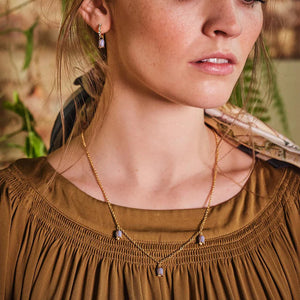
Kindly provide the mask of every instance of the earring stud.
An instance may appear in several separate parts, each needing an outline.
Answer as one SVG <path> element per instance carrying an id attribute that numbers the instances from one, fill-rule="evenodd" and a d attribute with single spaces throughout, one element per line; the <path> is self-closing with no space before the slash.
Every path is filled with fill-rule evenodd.
<path id="1" fill-rule="evenodd" d="M 99 24 L 98 31 L 99 39 L 98 43 L 98 47 L 101 49 L 105 48 L 105 42 L 104 35 L 103 35 L 101 30 L 102 24 Z"/>

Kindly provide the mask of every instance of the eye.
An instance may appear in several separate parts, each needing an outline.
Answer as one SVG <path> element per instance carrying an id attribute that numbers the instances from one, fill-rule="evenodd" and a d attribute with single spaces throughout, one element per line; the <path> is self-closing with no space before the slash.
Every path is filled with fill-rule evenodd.
<path id="1" fill-rule="evenodd" d="M 264 4 L 266 1 L 264 0 L 241 0 L 245 3 L 244 4 L 253 6 L 255 3 L 260 2 Z"/>

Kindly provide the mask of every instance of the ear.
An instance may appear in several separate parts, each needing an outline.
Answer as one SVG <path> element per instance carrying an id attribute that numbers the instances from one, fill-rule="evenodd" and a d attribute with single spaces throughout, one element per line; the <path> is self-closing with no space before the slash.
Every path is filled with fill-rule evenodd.
<path id="1" fill-rule="evenodd" d="M 98 32 L 98 28 L 99 24 L 102 24 L 102 33 L 105 33 L 109 31 L 111 26 L 111 14 L 109 8 L 105 2 L 104 0 L 83 0 L 83 1 L 79 9 L 79 12 L 86 23 L 96 32 Z"/>

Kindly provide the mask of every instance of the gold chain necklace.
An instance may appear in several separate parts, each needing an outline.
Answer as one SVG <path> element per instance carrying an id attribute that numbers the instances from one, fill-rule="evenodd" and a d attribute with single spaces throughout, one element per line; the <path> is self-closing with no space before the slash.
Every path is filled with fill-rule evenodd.
<path id="1" fill-rule="evenodd" d="M 113 219 L 116 226 L 116 230 L 113 233 L 116 240 L 120 240 L 124 234 L 129 241 L 137 248 L 156 263 L 156 275 L 160 277 L 164 277 L 164 270 L 162 266 L 163 262 L 164 262 L 174 256 L 181 251 L 188 245 L 196 238 L 196 242 L 200 245 L 205 244 L 205 237 L 203 234 L 203 229 L 209 213 L 212 198 L 215 187 L 217 172 L 217 167 L 219 152 L 218 147 L 218 143 L 217 134 L 213 131 L 215 138 L 216 145 L 214 166 L 212 172 L 212 182 L 210 190 L 207 197 L 209 199 L 207 208 L 206 208 L 204 216 L 200 226 L 199 230 L 195 232 L 192 236 L 177 249 L 172 252 L 161 259 L 157 259 L 145 250 L 132 238 L 128 234 L 120 225 L 110 202 L 101 182 L 97 171 L 92 160 L 91 156 L 88 151 L 83 132 L 81 134 L 82 143 L 86 153 L 89 163 L 98 185 L 102 193 L 111 213 Z"/>

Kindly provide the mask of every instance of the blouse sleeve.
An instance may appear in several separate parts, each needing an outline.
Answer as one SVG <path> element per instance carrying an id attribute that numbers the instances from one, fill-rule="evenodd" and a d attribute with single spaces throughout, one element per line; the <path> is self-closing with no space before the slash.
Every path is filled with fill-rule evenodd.
<path id="1" fill-rule="evenodd" d="M 300 175 L 299 169 L 297 169 L 298 173 L 295 173 L 295 177 L 297 178 L 296 183 L 294 187 L 290 189 L 291 196 L 290 199 L 292 200 L 291 203 L 288 203 L 288 210 L 286 213 L 286 217 L 289 228 L 294 241 L 294 245 L 297 253 L 298 253 L 298 260 L 300 257 L 300 178 L 299 173 Z"/>
<path id="2" fill-rule="evenodd" d="M 11 216 L 11 210 L 8 192 L 7 181 L 6 183 L 5 177 L 2 170 L 0 174 L 0 300 L 5 299 L 5 294 L 7 278 L 8 273 L 9 241 L 10 232 Z"/>
<path id="3" fill-rule="evenodd" d="M 28 210 L 30 206 L 30 201 L 26 201 L 26 199 L 30 199 L 30 191 L 14 165 L 0 172 L 0 300 L 9 299 L 13 299 L 12 293 L 14 272 L 26 226 L 26 223 L 28 219 Z"/>

